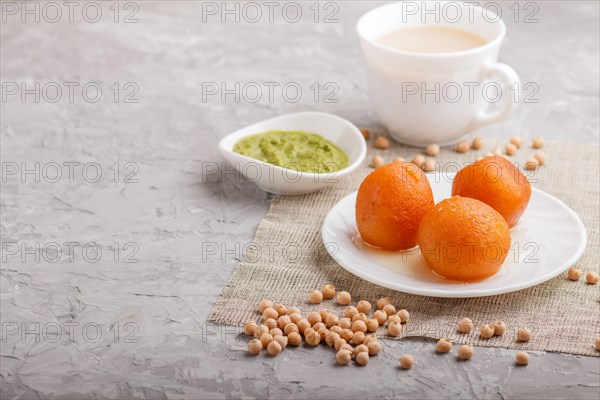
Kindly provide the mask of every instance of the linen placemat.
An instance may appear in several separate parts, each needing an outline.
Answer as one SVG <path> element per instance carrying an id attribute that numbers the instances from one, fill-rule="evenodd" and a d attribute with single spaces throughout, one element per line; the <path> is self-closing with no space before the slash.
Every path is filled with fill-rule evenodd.
<path id="1" fill-rule="evenodd" d="M 373 170 L 368 165 L 373 155 L 380 154 L 388 163 L 400 155 L 408 160 L 422 150 L 394 143 L 386 150 L 374 149 L 374 138 L 368 140 L 369 154 L 359 169 L 332 187 L 305 196 L 275 196 L 267 214 L 259 226 L 254 240 L 237 266 L 209 317 L 212 322 L 239 326 L 247 320 L 260 318 L 255 306 L 262 298 L 300 308 L 304 314 L 326 307 L 341 316 L 343 308 L 330 299 L 316 306 L 307 302 L 307 293 L 329 283 L 352 294 L 353 304 L 362 298 L 374 304 L 379 297 L 391 296 L 393 304 L 410 312 L 411 321 L 403 327 L 401 338 L 413 336 L 437 338 L 450 337 L 455 342 L 484 346 L 561 352 L 585 355 L 600 355 L 593 347 L 594 338 L 600 336 L 600 285 L 586 285 L 584 277 L 578 282 L 568 281 L 565 273 L 540 285 L 508 294 L 478 298 L 456 299 L 417 296 L 387 289 L 370 283 L 348 272 L 336 263 L 327 253 L 321 239 L 321 227 L 327 212 L 344 196 L 356 190 L 366 175 Z M 533 185 L 557 197 L 573 209 L 585 224 L 588 235 L 587 249 L 577 265 L 585 273 L 590 270 L 600 272 L 600 220 L 599 173 L 600 147 L 596 145 L 559 142 L 547 142 L 542 150 L 547 156 L 546 164 L 528 176 Z M 504 147 L 503 143 L 487 139 L 483 149 L 460 154 L 444 147 L 436 159 L 439 169 L 452 163 L 473 162 L 496 146 Z M 486 340 L 479 338 L 479 325 L 504 320 L 508 327 L 506 335 Z M 536 152 L 528 142 L 510 159 L 521 166 Z M 463 316 L 474 320 L 475 331 L 468 335 L 456 333 L 456 324 Z M 532 339 L 526 343 L 515 342 L 516 330 L 525 326 L 532 330 Z M 381 326 L 377 334 L 386 336 L 387 331 Z"/>

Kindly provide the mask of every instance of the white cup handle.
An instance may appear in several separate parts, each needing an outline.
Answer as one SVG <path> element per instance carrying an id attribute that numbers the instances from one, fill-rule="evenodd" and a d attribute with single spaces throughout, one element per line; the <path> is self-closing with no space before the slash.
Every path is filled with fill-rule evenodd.
<path id="1" fill-rule="evenodd" d="M 516 110 L 519 100 L 508 96 L 508 101 L 505 101 L 505 105 L 503 109 L 494 113 L 487 112 L 485 108 L 481 110 L 472 122 L 470 128 L 471 131 L 499 122 L 507 118 Z M 520 85 L 519 77 L 513 68 L 505 64 L 499 63 L 496 63 L 485 66 L 484 77 L 498 76 L 507 83 L 507 88 L 515 85 Z M 509 88 L 508 93 L 512 92 Z M 516 93 L 520 93 L 518 89 Z"/>

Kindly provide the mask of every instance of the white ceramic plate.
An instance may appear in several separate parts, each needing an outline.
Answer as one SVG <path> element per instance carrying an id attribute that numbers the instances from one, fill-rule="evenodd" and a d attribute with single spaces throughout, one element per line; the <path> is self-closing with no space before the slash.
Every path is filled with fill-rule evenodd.
<path id="1" fill-rule="evenodd" d="M 358 233 L 355 220 L 355 210 L 356 192 L 341 199 L 330 211 L 326 217 L 322 231 L 322 237 L 328 252 L 346 270 L 370 282 L 392 289 L 408 293 L 426 296 L 460 298 L 496 295 L 520 290 L 542 283 L 564 272 L 580 258 L 586 248 L 587 238 L 585 227 L 575 212 L 558 199 L 540 190 L 533 188 L 529 205 L 517 225 L 511 231 L 512 244 L 509 254 L 498 273 L 482 281 L 466 283 L 447 280 L 433 273 L 423 260 L 418 248 L 401 252 L 379 250 L 365 244 Z M 436 203 L 450 196 L 453 174 L 428 174 Z"/>

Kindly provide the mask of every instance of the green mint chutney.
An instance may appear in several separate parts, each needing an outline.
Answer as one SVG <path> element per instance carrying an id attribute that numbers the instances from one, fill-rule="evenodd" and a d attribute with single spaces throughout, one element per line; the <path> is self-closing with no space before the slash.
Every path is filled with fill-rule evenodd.
<path id="1" fill-rule="evenodd" d="M 348 166 L 348 158 L 344 151 L 318 134 L 301 131 L 284 131 L 274 130 L 252 135 L 241 139 L 233 147 L 234 152 L 281 167 L 302 172 L 323 173 L 329 173 L 338 171 Z"/>

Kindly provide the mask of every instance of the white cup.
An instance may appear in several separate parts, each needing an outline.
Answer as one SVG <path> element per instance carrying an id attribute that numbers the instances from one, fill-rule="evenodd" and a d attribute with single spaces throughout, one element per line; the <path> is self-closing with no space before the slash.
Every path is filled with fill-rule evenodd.
<path id="1" fill-rule="evenodd" d="M 519 79 L 515 71 L 508 65 L 497 63 L 498 53 L 506 32 L 505 23 L 489 9 L 457 2 L 441 2 L 397 2 L 376 8 L 363 15 L 357 23 L 357 28 L 367 65 L 370 97 L 375 111 L 383 124 L 397 141 L 416 146 L 426 146 L 433 143 L 444 145 L 455 143 L 465 135 L 482 127 L 502 121 L 512 114 L 518 103 Z M 403 28 L 430 25 L 458 28 L 476 34 L 485 40 L 486 44 L 469 50 L 444 53 L 422 53 L 402 51 L 378 44 L 376 39 L 389 32 Z"/>

